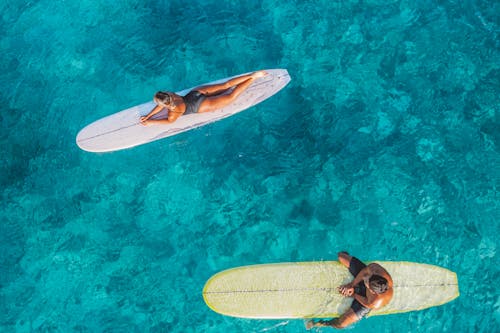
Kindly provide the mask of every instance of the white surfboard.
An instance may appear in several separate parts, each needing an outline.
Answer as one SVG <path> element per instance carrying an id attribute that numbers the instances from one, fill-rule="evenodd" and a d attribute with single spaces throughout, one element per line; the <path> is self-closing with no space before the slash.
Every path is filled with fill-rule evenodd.
<path id="1" fill-rule="evenodd" d="M 93 122 L 81 130 L 76 137 L 77 144 L 81 149 L 92 152 L 108 152 L 132 147 L 181 133 L 228 117 L 255 105 L 274 95 L 290 82 L 290 77 L 286 69 L 271 69 L 265 71 L 269 74 L 257 79 L 233 102 L 229 105 L 216 111 L 186 115 L 179 117 L 173 124 L 163 124 L 144 126 L 139 121 L 140 117 L 148 114 L 157 104 L 151 101 L 128 109 Z M 165 110 L 153 117 L 153 119 L 165 118 L 167 114 Z M 185 95 L 195 87 L 176 92 L 181 96 Z M 203 85 L 225 82 L 233 77 L 223 79 L 204 84 Z"/>
<path id="2" fill-rule="evenodd" d="M 212 310 L 225 315 L 245 318 L 268 319 L 318 318 L 334 318 L 347 311 L 352 302 L 352 298 L 346 298 L 338 293 L 337 287 L 352 281 L 353 277 L 346 268 L 336 261 L 325 261 L 323 262 L 306 262 L 257 265 L 238 267 L 217 273 L 208 280 L 203 290 L 203 296 L 206 303 Z M 393 297 L 389 304 L 380 309 L 371 311 L 369 315 L 381 315 L 420 310 L 449 302 L 459 296 L 458 281 L 455 273 L 437 266 L 408 262 L 377 262 L 388 271 L 393 280 Z"/>

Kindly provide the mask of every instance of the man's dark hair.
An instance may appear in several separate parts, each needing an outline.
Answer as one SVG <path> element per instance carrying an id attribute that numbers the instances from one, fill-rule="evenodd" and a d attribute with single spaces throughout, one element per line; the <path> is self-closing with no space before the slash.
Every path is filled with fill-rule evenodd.
<path id="1" fill-rule="evenodd" d="M 388 287 L 388 281 L 384 278 L 382 276 L 376 275 L 372 275 L 369 280 L 369 284 L 371 289 L 377 294 L 381 294 L 387 291 Z"/>

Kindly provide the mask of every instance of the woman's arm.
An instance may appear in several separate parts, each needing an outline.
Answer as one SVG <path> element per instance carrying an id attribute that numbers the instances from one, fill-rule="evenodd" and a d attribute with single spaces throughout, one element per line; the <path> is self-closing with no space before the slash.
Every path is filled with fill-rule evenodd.
<path id="1" fill-rule="evenodd" d="M 155 119 L 151 120 L 151 119 L 143 121 L 143 124 L 147 124 L 145 125 L 152 124 L 169 124 L 174 122 L 176 120 L 171 120 L 167 118 L 165 119 Z"/>
<path id="2" fill-rule="evenodd" d="M 147 115 L 140 118 L 140 121 L 143 122 L 150 119 L 152 116 L 160 112 L 163 108 L 163 106 L 157 105 L 154 109 L 150 111 Z"/>
<path id="3" fill-rule="evenodd" d="M 145 125 L 154 124 L 170 124 L 176 121 L 177 119 L 181 114 L 177 112 L 173 111 L 169 111 L 168 114 L 167 118 L 161 119 L 144 119 L 143 121 L 141 117 L 141 123 Z"/>

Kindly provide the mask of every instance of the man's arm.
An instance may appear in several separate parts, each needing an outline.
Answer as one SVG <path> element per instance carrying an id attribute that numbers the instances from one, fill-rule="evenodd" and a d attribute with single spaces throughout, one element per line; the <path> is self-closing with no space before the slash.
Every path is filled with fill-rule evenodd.
<path id="1" fill-rule="evenodd" d="M 354 287 L 362 281 L 369 278 L 372 275 L 371 270 L 369 266 L 368 266 L 364 268 L 363 268 L 354 279 L 350 282 L 346 284 L 339 287 L 338 289 L 341 294 L 347 297 L 351 297 L 354 293 Z"/>
<path id="2" fill-rule="evenodd" d="M 387 272 L 383 267 L 376 263 L 370 263 L 369 265 L 362 269 L 351 283 L 354 286 L 364 280 L 368 280 L 371 276 L 376 275 L 378 275 L 387 279 L 387 280 L 391 279 Z"/>
<path id="3" fill-rule="evenodd" d="M 370 265 L 368 265 L 360 271 L 353 281 L 351 283 L 354 287 L 362 281 L 369 278 L 373 274 L 371 269 Z"/>
<path id="4" fill-rule="evenodd" d="M 353 295 L 354 300 L 355 299 L 365 307 L 371 309 L 376 309 L 380 308 L 385 305 L 384 300 L 385 302 L 384 296 L 371 297 L 373 296 L 368 297 L 369 294 L 367 292 L 367 297 L 364 297 L 360 295 L 356 294 Z"/>
<path id="5" fill-rule="evenodd" d="M 362 296 L 358 294 L 354 293 L 352 297 L 360 303 L 365 307 L 370 308 L 372 308 L 373 304 L 370 303 L 367 297 Z"/>

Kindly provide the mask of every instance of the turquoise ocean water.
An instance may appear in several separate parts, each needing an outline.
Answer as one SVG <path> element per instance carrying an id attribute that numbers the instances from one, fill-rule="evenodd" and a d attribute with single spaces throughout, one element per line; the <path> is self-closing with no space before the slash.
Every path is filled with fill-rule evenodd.
<path id="1" fill-rule="evenodd" d="M 500 3 L 496 1 L 383 1 L 379 0 L 323 1 L 192 1 L 0 0 L 1 203 L 0 220 L 0 332 L 303 332 L 303 320 L 246 320 L 220 316 L 206 307 L 200 293 L 207 278 L 221 270 L 241 265 L 289 261 L 334 260 L 338 251 L 346 250 L 365 260 L 399 260 L 423 262 L 448 268 L 458 273 L 461 296 L 449 304 L 418 312 L 370 318 L 357 324 L 350 332 L 498 332 L 500 328 L 499 262 L 500 178 Z M 178 90 L 224 77 L 263 68 L 287 68 L 293 80 L 282 92 L 256 107 L 221 122 L 129 150 L 105 154 L 90 154 L 77 148 L 74 137 L 81 128 L 99 118 L 146 101 L 159 89 Z"/>

